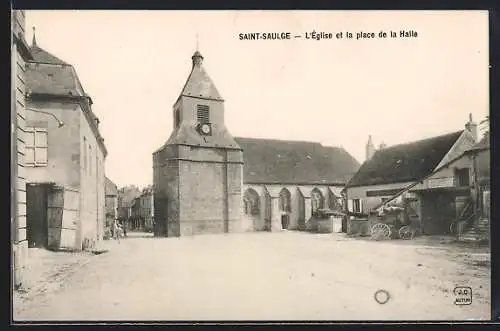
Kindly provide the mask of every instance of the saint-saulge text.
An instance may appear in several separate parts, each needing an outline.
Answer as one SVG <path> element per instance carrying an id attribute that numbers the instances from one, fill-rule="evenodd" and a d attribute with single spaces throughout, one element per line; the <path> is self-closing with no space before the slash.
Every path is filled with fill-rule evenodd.
<path id="1" fill-rule="evenodd" d="M 318 41 L 323 40 L 342 40 L 340 39 L 357 40 L 384 39 L 406 39 L 417 38 L 419 35 L 417 31 L 412 29 L 369 31 L 340 31 L 330 32 L 320 31 L 313 29 L 313 30 L 301 33 L 281 32 L 247 32 L 238 34 L 238 40 L 286 40 L 297 39 L 314 40 Z"/>

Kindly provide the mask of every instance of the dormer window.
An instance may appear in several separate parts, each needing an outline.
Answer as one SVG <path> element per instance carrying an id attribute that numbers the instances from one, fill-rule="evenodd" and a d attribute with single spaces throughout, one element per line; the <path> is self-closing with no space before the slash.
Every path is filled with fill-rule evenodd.
<path id="1" fill-rule="evenodd" d="M 209 110 L 209 106 L 205 105 L 197 105 L 197 119 L 199 123 L 209 123 L 210 121 Z"/>

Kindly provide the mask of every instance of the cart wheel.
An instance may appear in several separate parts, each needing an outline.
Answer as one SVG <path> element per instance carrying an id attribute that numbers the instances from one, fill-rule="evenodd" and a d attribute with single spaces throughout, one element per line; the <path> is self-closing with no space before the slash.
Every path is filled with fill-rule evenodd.
<path id="1" fill-rule="evenodd" d="M 399 229 L 399 236 L 400 238 L 405 240 L 410 239 L 412 239 L 412 232 L 410 227 L 408 226 L 404 226 Z"/>
<path id="2" fill-rule="evenodd" d="M 371 229 L 371 235 L 375 237 L 382 237 L 388 239 L 391 237 L 391 231 L 390 227 L 386 224 L 382 223 L 378 223 L 374 225 L 373 225 Z"/>

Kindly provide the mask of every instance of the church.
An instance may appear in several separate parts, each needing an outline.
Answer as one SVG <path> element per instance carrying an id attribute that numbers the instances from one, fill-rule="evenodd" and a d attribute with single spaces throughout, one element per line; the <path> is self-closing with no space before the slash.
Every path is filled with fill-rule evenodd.
<path id="1" fill-rule="evenodd" d="M 341 209 L 345 202 L 341 192 L 347 182 L 359 168 L 359 163 L 343 148 L 326 146 L 313 142 L 233 137 L 226 126 L 224 119 L 224 100 L 203 66 L 203 57 L 198 50 L 192 55 L 192 69 L 182 90 L 173 107 L 174 128 L 166 143 L 153 153 L 153 182 L 155 213 L 155 235 L 173 237 L 186 236 L 207 233 L 227 233 L 251 231 L 280 231 L 284 229 L 304 230 L 307 222 L 319 209 Z"/>

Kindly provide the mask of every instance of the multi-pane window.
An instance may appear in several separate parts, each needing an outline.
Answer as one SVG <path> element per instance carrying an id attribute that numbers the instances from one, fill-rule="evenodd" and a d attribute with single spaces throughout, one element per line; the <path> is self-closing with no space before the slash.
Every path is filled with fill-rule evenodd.
<path id="1" fill-rule="evenodd" d="M 25 156 L 25 166 L 32 166 L 36 167 L 47 166 L 48 160 L 48 132 L 46 128 L 26 128 L 26 138 L 25 145 L 26 149 Z"/>
<path id="2" fill-rule="evenodd" d="M 362 212 L 361 211 L 361 204 L 360 199 L 353 199 L 353 212 L 358 213 Z"/>
<path id="3" fill-rule="evenodd" d="M 203 123 L 209 123 L 209 107 L 206 105 L 197 105 L 197 118 L 198 122 Z"/>
<path id="4" fill-rule="evenodd" d="M 455 169 L 455 174 L 458 187 L 459 186 L 469 186 L 470 184 L 469 178 L 470 178 L 469 168 L 464 168 L 460 169 Z"/>

